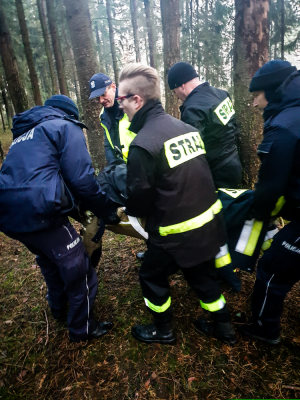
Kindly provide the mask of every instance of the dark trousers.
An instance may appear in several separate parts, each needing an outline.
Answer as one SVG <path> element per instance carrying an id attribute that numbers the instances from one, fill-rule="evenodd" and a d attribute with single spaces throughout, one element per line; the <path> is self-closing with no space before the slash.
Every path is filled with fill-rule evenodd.
<path id="1" fill-rule="evenodd" d="M 284 299 L 294 284 L 300 280 L 300 222 L 292 221 L 281 230 L 274 237 L 271 247 L 267 250 L 259 261 L 257 271 L 257 275 L 252 298 L 252 311 L 254 323 L 259 325 L 266 335 L 278 336 L 280 331 L 280 319 L 282 314 Z"/>
<path id="2" fill-rule="evenodd" d="M 68 326 L 69 330 L 73 337 L 86 338 L 89 332 L 89 326 L 92 322 L 91 311 L 96 295 L 98 286 L 98 282 L 96 273 L 84 248 L 81 238 L 70 223 L 67 223 L 59 227 L 31 233 L 8 233 L 8 236 L 21 242 L 33 253 L 37 255 L 36 259 L 46 282 L 48 290 L 47 298 L 50 308 L 54 311 L 59 311 L 64 309 L 69 301 Z"/>
<path id="3" fill-rule="evenodd" d="M 215 184 L 216 188 L 226 188 L 237 189 L 241 183 L 242 179 L 242 168 L 238 154 L 236 154 L 230 161 L 221 167 L 213 171 L 212 172 L 213 179 Z"/>
<path id="4" fill-rule="evenodd" d="M 211 314 L 212 318 L 221 322 L 226 322 L 230 321 L 230 316 L 226 304 L 222 303 L 220 288 L 217 278 L 217 273 L 214 259 L 203 263 L 194 267 L 184 268 L 180 268 L 173 257 L 164 250 L 149 243 L 139 274 L 140 282 L 144 298 L 149 311 L 153 314 L 157 324 L 171 323 L 173 315 L 171 304 L 170 289 L 168 277 L 175 273 L 180 269 L 183 273 L 185 278 L 198 297 L 201 301 L 202 306 L 208 305 L 208 309 L 212 304 L 215 309 Z"/>

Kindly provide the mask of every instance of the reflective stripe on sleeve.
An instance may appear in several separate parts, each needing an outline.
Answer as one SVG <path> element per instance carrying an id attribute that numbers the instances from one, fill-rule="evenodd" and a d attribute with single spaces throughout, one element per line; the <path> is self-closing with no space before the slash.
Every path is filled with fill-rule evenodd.
<path id="1" fill-rule="evenodd" d="M 145 303 L 147 307 L 151 309 L 153 311 L 159 313 L 165 312 L 171 305 L 171 297 L 169 297 L 167 301 L 163 305 L 159 306 L 155 305 L 148 300 L 149 299 L 144 298 Z"/>
<path id="2" fill-rule="evenodd" d="M 245 223 L 241 233 L 240 237 L 236 246 L 235 251 L 244 254 L 248 256 L 252 256 L 254 252 L 263 226 L 263 222 L 253 219 L 245 221 Z"/>
<path id="3" fill-rule="evenodd" d="M 123 158 L 126 162 L 127 162 L 129 150 L 129 147 L 131 143 L 136 136 L 136 134 L 132 132 L 128 129 L 131 123 L 128 119 L 127 113 L 126 115 L 125 113 L 123 117 L 119 122 L 119 134 L 121 147 Z"/>
<path id="4" fill-rule="evenodd" d="M 226 301 L 223 295 L 221 295 L 221 297 L 217 300 L 215 302 L 209 303 L 205 303 L 200 300 L 200 304 L 202 308 L 206 310 L 211 312 L 215 312 L 220 310 L 223 309 L 226 303 Z"/>
<path id="5" fill-rule="evenodd" d="M 215 266 L 216 268 L 220 268 L 225 266 L 231 263 L 231 257 L 228 249 L 228 245 L 226 244 L 220 248 L 220 252 L 216 255 L 215 260 Z"/>
<path id="6" fill-rule="evenodd" d="M 107 138 L 112 148 L 114 149 L 114 146 L 111 140 L 111 138 L 108 130 L 104 124 L 102 122 L 101 125 L 105 131 L 106 135 Z"/>
<path id="7" fill-rule="evenodd" d="M 285 197 L 283 196 L 281 196 L 278 200 L 273 211 L 272 210 L 271 216 L 276 216 L 280 211 L 286 202 Z"/>
<path id="8" fill-rule="evenodd" d="M 222 209 L 222 202 L 218 199 L 210 208 L 198 216 L 186 221 L 176 224 L 164 227 L 159 227 L 159 232 L 161 236 L 166 236 L 170 234 L 173 234 L 185 232 L 196 229 L 200 227 L 213 220 L 215 215 L 219 213 Z"/>

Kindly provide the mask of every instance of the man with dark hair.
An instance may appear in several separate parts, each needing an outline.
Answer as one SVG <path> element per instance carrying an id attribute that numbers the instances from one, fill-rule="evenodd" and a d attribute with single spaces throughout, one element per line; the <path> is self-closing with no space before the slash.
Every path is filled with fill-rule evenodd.
<path id="1" fill-rule="evenodd" d="M 300 72 L 287 61 L 275 60 L 269 62 L 259 69 L 251 81 L 249 90 L 254 93 L 254 106 L 264 110 L 264 126 L 263 141 L 258 147 L 258 155 L 261 160 L 261 165 L 255 187 L 253 204 L 251 211 L 251 217 L 258 221 L 267 221 L 280 215 L 290 222 L 274 236 L 271 247 L 267 250 L 258 262 L 257 275 L 252 298 L 252 307 L 253 323 L 249 326 L 244 326 L 240 329 L 245 335 L 273 344 L 280 343 L 280 321 L 285 297 L 295 283 L 300 280 L 300 135 Z"/>
<path id="2" fill-rule="evenodd" d="M 200 300 L 201 306 L 211 314 L 211 323 L 202 318 L 197 319 L 194 323 L 196 330 L 216 337 L 221 340 L 233 344 L 236 340 L 225 298 L 221 293 L 217 278 L 214 258 L 225 244 L 226 237 L 222 215 L 222 204 L 217 198 L 211 174 L 205 156 L 205 151 L 202 139 L 196 129 L 166 114 L 160 102 L 160 85 L 158 72 L 152 68 L 141 64 L 131 63 L 122 70 L 120 78 L 119 100 L 131 123 L 130 129 L 137 134 L 130 147 L 128 162 L 126 207 L 129 215 L 146 218 L 146 230 L 149 234 L 148 247 L 139 274 L 141 287 L 147 308 L 154 316 L 154 324 L 133 327 L 132 332 L 134 337 L 147 343 L 174 343 L 175 337 L 172 325 L 172 309 L 168 277 L 180 269 Z"/>
<path id="3" fill-rule="evenodd" d="M 66 308 L 69 301 L 68 325 L 70 340 L 76 342 L 93 338 L 98 338 L 107 332 L 113 325 L 108 322 L 98 322 L 93 319 L 91 313 L 98 286 L 97 275 L 85 250 L 81 239 L 69 221 L 67 216 L 74 208 L 79 200 L 84 208 L 89 209 L 100 218 L 107 219 L 114 210 L 114 205 L 105 194 L 96 180 L 82 130 L 85 126 L 78 120 L 78 110 L 74 102 L 66 96 L 56 94 L 46 101 L 44 106 L 38 106 L 15 116 L 13 120 L 13 141 L 0 172 L 0 229 L 8 236 L 21 242 L 33 253 L 37 255 L 37 262 L 45 279 L 48 290 L 47 299 L 54 318 L 61 320 L 66 316 Z"/>
<path id="4" fill-rule="evenodd" d="M 168 83 L 170 88 L 183 103 L 180 108 L 182 121 L 195 127 L 200 133 L 205 146 L 207 160 L 210 167 L 216 188 L 238 188 L 241 182 L 242 174 L 242 169 L 237 150 L 236 144 L 239 133 L 235 117 L 235 112 L 229 95 L 226 91 L 210 86 L 208 82 L 201 84 L 198 75 L 193 66 L 185 62 L 178 62 L 172 66 L 168 74 Z"/>

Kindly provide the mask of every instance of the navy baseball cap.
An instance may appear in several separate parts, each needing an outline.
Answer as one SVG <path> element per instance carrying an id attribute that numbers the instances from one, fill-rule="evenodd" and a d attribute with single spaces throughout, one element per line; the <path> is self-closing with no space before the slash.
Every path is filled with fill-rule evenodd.
<path id="1" fill-rule="evenodd" d="M 107 87 L 108 86 L 114 82 L 106 75 L 102 73 L 99 73 L 92 76 L 89 83 L 90 87 L 91 94 L 89 98 L 90 99 L 101 96 L 105 91 Z"/>

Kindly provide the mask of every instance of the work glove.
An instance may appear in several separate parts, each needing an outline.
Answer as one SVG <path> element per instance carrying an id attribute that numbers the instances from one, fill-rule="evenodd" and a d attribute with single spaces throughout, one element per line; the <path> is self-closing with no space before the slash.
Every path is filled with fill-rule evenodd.
<path id="1" fill-rule="evenodd" d="M 241 288 L 241 282 L 237 275 L 233 270 L 232 268 L 232 264 L 229 264 L 225 266 L 220 268 L 217 268 L 219 278 L 228 283 L 231 287 L 235 293 L 236 293 L 240 292 Z"/>

